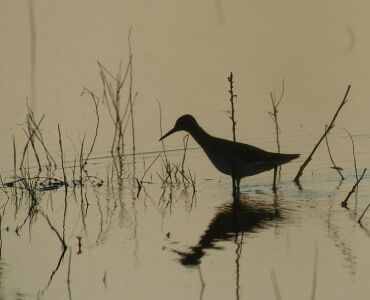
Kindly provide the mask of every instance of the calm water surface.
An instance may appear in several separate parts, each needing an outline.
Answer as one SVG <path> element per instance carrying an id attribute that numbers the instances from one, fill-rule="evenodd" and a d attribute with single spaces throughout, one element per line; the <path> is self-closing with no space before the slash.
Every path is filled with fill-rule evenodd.
<path id="1" fill-rule="evenodd" d="M 293 1 L 259 3 L 240 1 L 231 5 L 223 1 L 162 1 L 158 4 L 150 1 L 89 1 L 54 3 L 47 1 L 14 2 L 9 0 L 0 3 L 0 80 L 1 118 L 0 173 L 5 183 L 13 180 L 13 136 L 19 165 L 25 143 L 27 100 L 38 120 L 45 114 L 41 127 L 45 143 L 59 166 L 52 176 L 62 180 L 58 132 L 58 123 L 61 129 L 69 189 L 36 190 L 36 210 L 29 214 L 32 202 L 28 192 L 7 187 L 0 192 L 1 234 L 0 299 L 368 299 L 370 282 L 370 212 L 363 218 L 362 227 L 356 222 L 370 201 L 369 177 L 366 173 L 357 191 L 350 197 L 348 209 L 342 208 L 341 203 L 356 181 L 351 142 L 343 128 L 349 129 L 353 136 L 359 174 L 370 163 L 369 86 L 370 54 L 368 8 L 341 1 L 334 3 L 299 4 Z M 227 77 L 230 71 L 235 72 L 237 139 L 276 152 L 274 125 L 268 114 L 271 109 L 269 91 L 279 95 L 284 78 L 286 92 L 279 108 L 281 152 L 302 154 L 301 158 L 283 167 L 279 177 L 277 194 L 272 193 L 272 171 L 242 180 L 240 204 L 233 205 L 230 179 L 216 170 L 196 143 L 190 138 L 185 163 L 195 178 L 195 194 L 191 185 L 177 184 L 163 186 L 158 174 L 162 173 L 164 154 L 159 158 L 145 175 L 143 186 L 139 194 L 136 178 L 142 178 L 144 171 L 161 151 L 158 100 L 162 103 L 162 131 L 169 130 L 180 115 L 191 112 L 203 128 L 217 136 L 231 139 Z M 96 121 L 93 104 L 88 95 L 80 95 L 85 86 L 101 96 L 102 88 L 96 61 L 100 61 L 115 74 L 121 59 L 123 67 L 127 64 L 129 52 L 127 38 L 130 25 L 133 57 L 133 92 L 138 91 L 134 106 L 136 156 L 126 155 L 120 160 L 111 158 L 110 151 L 114 129 L 105 104 L 99 103 L 100 124 L 96 144 L 85 169 L 91 177 L 81 185 L 73 186 L 73 166 L 85 135 L 85 155 L 94 137 Z M 344 181 L 332 168 L 324 142 L 305 171 L 299 188 L 292 180 L 333 115 L 349 84 L 353 85 L 348 100 L 328 138 L 335 161 L 343 169 Z M 176 133 L 165 140 L 168 160 L 181 164 L 184 133 Z M 125 154 L 133 152 L 131 120 L 125 134 Z M 30 40 L 30 15 L 34 18 L 36 39 Z M 36 162 L 29 151 L 30 173 L 37 174 Z M 65 241 L 67 247 L 64 253 L 58 235 Z M 126 104 L 127 92 L 126 86 L 123 98 Z"/>

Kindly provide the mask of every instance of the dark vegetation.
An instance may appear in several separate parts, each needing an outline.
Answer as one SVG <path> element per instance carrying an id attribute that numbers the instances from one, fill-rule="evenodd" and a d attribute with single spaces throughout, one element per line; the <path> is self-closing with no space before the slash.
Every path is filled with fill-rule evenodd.
<path id="1" fill-rule="evenodd" d="M 3 219 L 10 205 L 14 205 L 16 225 L 14 232 L 20 236 L 27 222 L 29 231 L 39 218 L 43 220 L 60 244 L 61 250 L 58 260 L 45 286 L 40 292 L 43 293 L 49 288 L 69 249 L 68 274 L 67 280 L 68 286 L 70 281 L 71 255 L 76 240 L 67 237 L 69 206 L 78 204 L 80 208 L 80 220 L 84 228 L 82 233 L 74 237 L 77 241 L 78 254 L 83 253 L 84 245 L 84 237 L 87 231 L 86 221 L 92 199 L 87 194 L 87 189 L 98 189 L 106 186 L 108 198 L 122 199 L 124 190 L 132 188 L 132 200 L 137 199 L 144 190 L 146 199 L 145 185 L 153 183 L 153 175 L 150 170 L 154 164 L 160 162 L 162 171 L 156 175 L 161 184 L 163 192 L 160 203 L 164 208 L 172 205 L 172 188 L 191 189 L 193 202 L 196 192 L 196 176 L 186 165 L 186 158 L 189 135 L 184 136 L 183 143 L 183 153 L 181 161 L 173 162 L 169 159 L 164 143 L 162 142 L 163 151 L 159 153 L 147 164 L 143 157 L 143 171 L 139 176 L 136 167 L 135 128 L 134 117 L 135 113 L 134 106 L 138 93 L 133 91 L 133 58 L 129 34 L 129 57 L 126 65 L 121 61 L 116 73 L 112 72 L 100 62 L 97 63 L 102 90 L 98 93 L 86 87 L 82 91 L 81 96 L 89 97 L 94 108 L 95 126 L 90 137 L 86 132 L 79 137 L 78 143 L 73 142 L 71 138 L 67 136 L 75 151 L 74 158 L 66 160 L 65 153 L 65 140 L 61 123 L 55 130 L 59 146 L 59 153 L 55 153 L 49 150 L 49 143 L 44 139 L 42 126 L 45 120 L 46 116 L 37 117 L 28 105 L 24 129 L 26 143 L 19 148 L 16 137 L 12 138 L 13 170 L 11 178 L 4 178 L 0 176 L 0 188 L 7 199 L 0 205 L 0 258 L 2 253 L 2 241 Z M 102 104 L 111 119 L 114 131 L 110 149 L 111 157 L 111 162 L 107 168 L 107 178 L 103 179 L 96 175 L 90 175 L 89 166 L 94 154 L 94 150 L 101 128 L 100 120 L 102 112 Z M 62 220 L 54 219 L 53 210 L 52 193 L 63 188 L 64 193 L 64 210 Z M 99 239 L 104 239 L 104 230 L 102 222 Z M 129 129 L 131 139 L 128 144 L 126 136 Z M 170 191 L 170 197 L 164 197 L 166 191 Z M 130 185 L 125 185 L 127 181 L 131 181 Z M 13 229 L 6 227 L 8 232 Z M 50 198 L 51 203 L 45 199 Z"/>

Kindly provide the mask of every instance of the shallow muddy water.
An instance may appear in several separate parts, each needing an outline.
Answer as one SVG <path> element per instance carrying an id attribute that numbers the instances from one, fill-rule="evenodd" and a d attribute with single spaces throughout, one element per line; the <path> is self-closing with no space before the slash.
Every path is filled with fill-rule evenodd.
<path id="1" fill-rule="evenodd" d="M 0 174 L 4 183 L 0 192 L 1 255 L 0 264 L 0 299 L 368 299 L 370 290 L 370 211 L 357 223 L 370 200 L 370 176 L 366 173 L 344 209 L 341 204 L 356 181 L 352 143 L 343 127 L 352 134 L 359 176 L 370 163 L 369 85 L 370 67 L 368 4 L 356 5 L 341 1 L 321 3 L 235 1 L 232 5 L 223 1 L 104 1 L 64 1 L 59 3 L 37 0 L 22 2 L 4 0 L 0 4 L 0 85 L 1 117 Z M 173 183 L 162 184 L 165 159 L 181 168 L 184 132 L 174 134 L 164 140 L 166 155 L 162 150 L 158 100 L 161 104 L 163 133 L 171 129 L 179 116 L 186 113 L 194 115 L 204 129 L 216 136 L 232 139 L 227 75 L 234 73 L 236 98 L 237 140 L 276 152 L 275 127 L 268 113 L 272 110 L 269 92 L 280 95 L 283 79 L 285 92 L 278 111 L 281 152 L 302 154 L 300 158 L 282 167 L 276 194 L 272 190 L 273 171 L 242 179 L 240 203 L 233 203 L 231 179 L 216 170 L 194 140 L 190 136 L 184 166 L 195 181 L 195 192 L 191 183 L 184 183 L 180 172 Z M 82 164 L 93 142 L 97 121 L 93 100 L 88 93 L 80 95 L 85 87 L 102 98 L 103 85 L 96 60 L 101 62 L 115 76 L 122 60 L 123 71 L 129 62 L 128 34 L 131 26 L 133 115 L 134 132 L 130 117 L 125 117 L 124 154 L 120 157 L 110 155 L 115 128 L 103 99 L 98 103 L 99 126 L 93 151 L 82 171 L 79 159 L 84 144 Z M 346 104 L 340 112 L 328 139 L 335 163 L 343 169 L 344 180 L 333 170 L 324 140 L 305 170 L 298 187 L 292 180 L 329 123 L 344 96 L 348 85 L 352 86 Z M 50 173 L 45 166 L 47 159 L 42 144 L 35 139 L 42 166 L 41 174 L 31 146 L 26 150 L 23 170 L 19 169 L 27 139 L 27 100 L 37 122 L 43 117 L 40 127 L 44 143 L 57 165 Z M 127 80 L 122 91 L 121 114 L 125 109 L 130 94 Z M 60 128 L 67 186 L 65 190 L 60 150 L 58 124 Z M 16 147 L 16 179 L 15 190 L 13 140 Z"/>

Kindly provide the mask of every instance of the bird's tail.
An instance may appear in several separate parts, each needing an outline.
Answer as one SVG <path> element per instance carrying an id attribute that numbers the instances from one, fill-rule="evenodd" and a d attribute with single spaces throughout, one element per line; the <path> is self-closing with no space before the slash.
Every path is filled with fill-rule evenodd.
<path id="1" fill-rule="evenodd" d="M 280 154 L 279 160 L 281 160 L 287 162 L 288 162 L 297 158 L 300 157 L 300 154 Z"/>

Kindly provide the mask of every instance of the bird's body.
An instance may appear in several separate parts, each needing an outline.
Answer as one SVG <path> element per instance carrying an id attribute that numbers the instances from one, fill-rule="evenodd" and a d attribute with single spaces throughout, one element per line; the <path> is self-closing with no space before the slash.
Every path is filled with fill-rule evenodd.
<path id="1" fill-rule="evenodd" d="M 235 142 L 212 136 L 199 126 L 195 118 L 190 115 L 184 115 L 177 120 L 175 127 L 161 138 L 161 140 L 171 134 L 177 131 L 184 130 L 188 132 L 197 142 L 203 149 L 214 166 L 222 173 L 232 176 L 234 167 L 234 176 L 238 186 L 241 178 L 254 175 L 273 169 L 294 159 L 299 157 L 299 154 L 285 154 L 269 152 L 253 146 L 246 144 Z"/>

